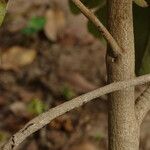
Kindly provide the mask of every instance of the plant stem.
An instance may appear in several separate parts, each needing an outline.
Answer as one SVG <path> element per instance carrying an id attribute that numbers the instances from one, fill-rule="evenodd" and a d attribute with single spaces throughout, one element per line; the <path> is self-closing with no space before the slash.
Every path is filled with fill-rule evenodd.
<path id="1" fill-rule="evenodd" d="M 135 64 L 134 39 L 133 29 L 132 6 L 132 0 L 108 0 L 108 24 L 109 30 L 111 34 L 117 42 L 122 49 L 124 50 L 124 54 L 118 56 L 118 57 L 114 58 L 111 52 L 110 48 L 108 48 L 107 57 L 108 81 L 109 83 L 117 81 L 120 81 L 134 78 L 135 74 L 134 72 L 135 68 Z M 109 97 L 110 102 L 109 103 L 109 150 L 137 150 L 139 147 L 139 126 L 136 119 L 135 112 L 135 104 L 134 91 L 134 87 L 131 87 L 121 91 L 110 94 Z"/>

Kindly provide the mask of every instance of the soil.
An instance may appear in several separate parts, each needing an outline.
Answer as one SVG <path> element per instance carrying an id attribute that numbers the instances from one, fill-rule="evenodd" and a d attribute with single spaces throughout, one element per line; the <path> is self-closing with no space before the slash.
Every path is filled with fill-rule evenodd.
<path id="1" fill-rule="evenodd" d="M 0 54 L 1 58 L 0 67 L 0 145 L 13 134 L 19 130 L 24 124 L 37 115 L 72 98 L 100 87 L 106 85 L 106 65 L 105 61 L 106 47 L 102 41 L 94 38 L 87 30 L 86 26 L 87 20 L 81 15 L 75 16 L 69 11 L 67 0 L 57 1 L 59 0 L 33 0 L 29 1 L 23 0 L 12 0 L 8 7 L 8 12 L 0 31 Z M 19 146 L 19 150 L 102 150 L 106 150 L 108 141 L 107 134 L 108 125 L 107 122 L 107 96 L 99 98 L 54 120 L 45 127 L 31 136 Z M 51 32 L 49 37 L 49 30 L 43 29 L 33 35 L 27 36 L 22 33 L 22 29 L 26 27 L 29 20 L 34 16 L 45 16 L 47 11 L 50 11 L 57 7 L 59 12 L 63 13 L 66 18 L 62 18 L 66 23 L 58 33 L 57 29 L 53 35 L 57 39 L 51 38 Z M 150 115 L 147 116 L 141 128 L 141 139 L 140 150 L 150 150 Z M 57 24 L 56 20 L 51 20 L 53 21 Z"/>

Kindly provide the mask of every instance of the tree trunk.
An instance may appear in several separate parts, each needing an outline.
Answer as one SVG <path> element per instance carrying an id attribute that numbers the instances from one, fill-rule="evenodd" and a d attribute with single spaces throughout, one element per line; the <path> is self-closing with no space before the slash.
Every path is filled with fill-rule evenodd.
<path id="1" fill-rule="evenodd" d="M 125 80 L 133 78 L 135 76 L 134 72 L 135 68 L 135 63 L 134 40 L 133 28 L 132 9 L 132 0 L 108 0 L 108 27 L 110 32 L 122 49 L 123 53 L 123 54 L 116 57 L 113 56 L 109 47 L 108 49 L 107 58 L 108 80 L 109 83 L 117 81 Z M 135 105 L 134 92 L 134 88 L 133 87 L 127 89 L 110 94 L 109 97 L 110 101 L 109 106 L 109 150 L 138 150 L 139 148 L 139 126 L 136 119 L 135 114 Z"/>

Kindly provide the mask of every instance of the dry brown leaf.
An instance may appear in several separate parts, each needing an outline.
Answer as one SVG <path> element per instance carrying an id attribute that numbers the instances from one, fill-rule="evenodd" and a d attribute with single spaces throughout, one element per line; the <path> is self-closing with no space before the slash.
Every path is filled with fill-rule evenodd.
<path id="1" fill-rule="evenodd" d="M 11 111 L 15 114 L 18 115 L 25 114 L 26 112 L 26 107 L 25 103 L 21 102 L 16 102 L 14 103 L 9 106 Z"/>
<path id="2" fill-rule="evenodd" d="M 63 124 L 65 130 L 69 132 L 72 132 L 74 129 L 72 120 L 69 118 L 64 122 L 64 126 Z"/>
<path id="3" fill-rule="evenodd" d="M 65 131 L 72 132 L 74 130 L 73 123 L 70 117 L 66 115 L 67 116 L 63 116 L 59 117 L 51 122 L 49 125 L 50 128 L 55 129 L 59 129 L 63 128 Z"/>
<path id="4" fill-rule="evenodd" d="M 12 47 L 6 51 L 6 52 L 2 54 L 2 63 L 1 67 L 4 69 L 12 69 L 25 66 L 26 65 L 28 65 L 32 63 L 36 56 L 36 51 L 33 49 L 29 49 L 17 46 L 13 46 L 15 47 Z"/>
<path id="5" fill-rule="evenodd" d="M 57 39 L 63 31 L 64 28 L 66 24 L 65 14 L 64 13 L 61 9 L 57 8 L 53 9 L 49 9 L 46 13 L 46 24 L 44 28 L 45 33 L 48 39 L 50 39 L 52 41 L 56 41 Z"/>

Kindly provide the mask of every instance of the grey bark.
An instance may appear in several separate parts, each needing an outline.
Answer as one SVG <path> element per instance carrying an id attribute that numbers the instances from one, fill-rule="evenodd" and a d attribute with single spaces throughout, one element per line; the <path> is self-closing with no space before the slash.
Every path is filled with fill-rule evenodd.
<path id="1" fill-rule="evenodd" d="M 135 67 L 134 69 L 135 64 L 134 39 L 133 29 L 132 6 L 132 0 L 108 0 L 108 27 L 111 34 L 115 39 L 117 41 L 119 45 L 122 49 L 124 53 L 115 57 L 111 54 L 111 50 L 112 49 L 108 48 L 107 58 L 108 80 L 109 83 L 117 81 L 120 81 L 129 79 L 134 78 L 135 74 L 134 73 Z M 109 97 L 110 100 L 109 105 L 109 150 L 138 150 L 139 148 L 139 127 L 135 114 L 135 107 L 134 88 L 132 87 L 133 88 L 128 88 L 124 90 L 110 94 Z"/>

